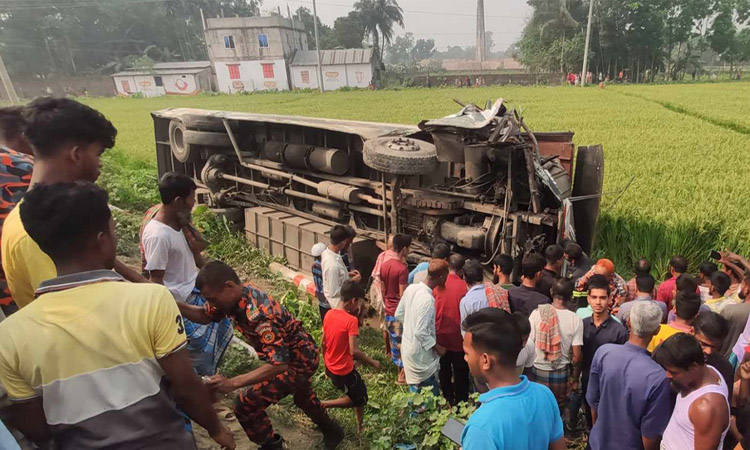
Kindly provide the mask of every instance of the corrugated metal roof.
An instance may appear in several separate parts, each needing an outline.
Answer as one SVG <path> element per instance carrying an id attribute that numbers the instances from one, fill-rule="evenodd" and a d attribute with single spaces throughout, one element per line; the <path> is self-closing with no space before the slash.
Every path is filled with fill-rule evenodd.
<path id="1" fill-rule="evenodd" d="M 156 69 L 180 69 L 203 68 L 208 68 L 212 65 L 210 61 L 190 61 L 186 62 L 171 62 L 155 63 L 153 67 Z"/>
<path id="2" fill-rule="evenodd" d="M 211 68 L 211 61 L 189 61 L 187 62 L 171 62 L 155 63 L 152 70 L 132 69 L 126 69 L 120 72 L 113 74 L 113 76 L 153 75 L 164 75 L 187 74 L 195 74 Z"/>
<path id="3" fill-rule="evenodd" d="M 209 69 L 209 67 L 204 68 L 186 69 L 171 69 L 167 70 L 163 69 L 154 69 L 153 71 L 133 70 L 128 70 L 119 72 L 112 75 L 113 77 L 122 76 L 133 76 L 154 75 L 158 76 L 167 75 L 178 75 L 197 74 Z"/>
<path id="4" fill-rule="evenodd" d="M 327 65 L 360 64 L 367 64 L 371 63 L 374 53 L 371 47 L 366 49 L 347 49 L 321 50 L 321 65 Z M 314 50 L 309 50 L 305 51 L 297 51 L 290 66 L 304 66 L 317 65 L 317 52 Z"/>

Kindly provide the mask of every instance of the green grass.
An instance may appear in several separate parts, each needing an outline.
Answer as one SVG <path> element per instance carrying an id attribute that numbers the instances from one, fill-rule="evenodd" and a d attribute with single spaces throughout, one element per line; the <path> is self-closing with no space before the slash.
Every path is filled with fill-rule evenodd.
<path id="1" fill-rule="evenodd" d="M 735 129 L 745 134 L 750 134 L 750 83 L 721 83 L 723 84 L 705 85 L 693 84 L 680 86 L 680 89 L 667 89 L 663 86 L 649 85 L 633 86 L 626 88 L 617 87 L 622 93 L 639 96 L 644 99 L 678 109 L 688 114 L 698 116 L 719 125 Z"/>
<path id="2" fill-rule="evenodd" d="M 155 154 L 150 111 L 171 107 L 187 107 L 415 124 L 422 119 L 440 117 L 458 110 L 453 98 L 480 103 L 500 97 L 521 110 L 532 129 L 540 131 L 572 130 L 577 145 L 602 144 L 605 150 L 605 192 L 622 189 L 632 176 L 636 179 L 615 205 L 616 194 L 603 198 L 597 253 L 612 257 L 621 272 L 628 272 L 632 261 L 642 256 L 654 259 L 658 273 L 662 273 L 669 257 L 677 252 L 686 254 L 694 265 L 700 263 L 711 248 L 728 247 L 750 254 L 750 223 L 744 220 L 742 212 L 750 210 L 750 200 L 745 187 L 750 181 L 750 136 L 743 131 L 750 126 L 750 82 L 693 85 L 609 86 L 605 89 L 560 87 L 487 87 L 476 89 L 412 89 L 396 91 L 306 92 L 137 99 L 119 98 L 84 100 L 108 116 L 120 130 L 117 145 L 109 154 L 105 163 L 104 185 L 114 193 L 113 202 L 124 207 L 143 208 L 155 199 Z"/>

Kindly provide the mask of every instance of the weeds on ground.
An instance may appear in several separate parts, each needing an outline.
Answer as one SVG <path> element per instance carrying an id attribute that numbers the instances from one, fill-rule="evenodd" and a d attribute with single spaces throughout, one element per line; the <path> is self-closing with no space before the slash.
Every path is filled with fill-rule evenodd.
<path id="1" fill-rule="evenodd" d="M 117 256 L 134 257 L 139 255 L 139 230 L 141 219 L 140 215 L 134 214 L 124 210 L 117 209 L 113 209 L 113 213 L 116 229 L 116 234 L 118 238 L 117 245 Z"/>
<path id="2" fill-rule="evenodd" d="M 452 409 L 444 397 L 434 397 L 427 387 L 421 393 L 401 392 L 371 399 L 369 405 L 370 414 L 366 417 L 365 436 L 372 449 L 381 450 L 389 450 L 395 448 L 400 444 L 406 446 L 412 445 L 420 449 L 453 449 L 457 446 L 442 435 L 441 431 L 450 416 L 455 418 L 464 421 L 473 413 L 478 394 L 473 395 L 470 404 L 462 403 Z"/>
<path id="3" fill-rule="evenodd" d="M 201 205 L 193 212 L 193 220 L 196 227 L 202 231 L 209 244 L 207 251 L 212 258 L 223 261 L 233 267 L 238 273 L 246 275 L 268 279 L 272 277 L 269 266 L 273 262 L 282 262 L 282 259 L 273 257 L 266 252 L 251 246 L 247 241 L 244 236 L 236 232 L 233 225 L 223 216 L 212 213 L 205 205 Z"/>
<path id="4" fill-rule="evenodd" d="M 104 153 L 102 158 L 105 169 L 97 182 L 108 192 L 110 202 L 116 206 L 123 209 L 136 212 L 144 212 L 150 207 L 160 202 L 158 190 L 158 179 L 155 167 L 148 163 L 131 158 L 124 152 L 114 150 Z"/>
<path id="5" fill-rule="evenodd" d="M 219 371 L 224 377 L 231 378 L 235 376 L 249 372 L 253 370 L 261 365 L 260 361 L 256 358 L 252 360 L 246 350 L 240 346 L 231 344 L 227 349 L 221 360 Z"/>

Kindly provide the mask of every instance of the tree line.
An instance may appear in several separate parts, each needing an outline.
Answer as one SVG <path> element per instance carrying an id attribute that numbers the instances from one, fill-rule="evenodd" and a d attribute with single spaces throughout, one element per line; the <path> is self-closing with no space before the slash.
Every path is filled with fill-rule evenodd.
<path id="1" fill-rule="evenodd" d="M 53 73 L 82 74 L 97 72 L 113 72 L 132 65 L 140 59 L 146 58 L 156 61 L 184 61 L 206 59 L 206 52 L 201 23 L 201 8 L 207 17 L 259 15 L 259 0 L 184 0 L 162 1 L 126 0 L 113 1 L 53 0 L 9 0 L 0 5 L 0 49 L 10 72 L 43 76 Z"/>
<path id="2" fill-rule="evenodd" d="M 153 62 L 206 60 L 207 56 L 201 22 L 201 10 L 206 17 L 249 17 L 261 15 L 261 0 L 7 0 L 0 3 L 0 49 L 10 72 L 44 77 L 54 73 L 69 74 L 111 73 L 126 68 L 143 66 Z M 332 27 L 318 21 L 321 49 L 361 48 L 365 40 L 370 40 L 381 56 L 394 37 L 394 27 L 403 25 L 403 12 L 396 0 L 359 0 L 347 15 L 337 18 Z M 310 47 L 315 48 L 313 14 L 307 7 L 300 7 L 291 14 L 304 24 L 309 37 Z M 272 10 L 270 14 L 282 14 L 281 10 Z"/>
<path id="3" fill-rule="evenodd" d="M 595 5 L 592 26 L 590 70 L 595 76 L 600 73 L 615 78 L 622 72 L 630 79 L 638 81 L 650 81 L 659 76 L 674 80 L 701 72 L 706 65 L 729 65 L 732 70 L 739 64 L 750 62 L 750 0 L 630 0 L 625 2 L 613 0 L 593 0 Z M 517 58 L 532 71 L 579 72 L 582 66 L 589 5 L 588 0 L 529 0 L 533 14 L 515 48 Z"/>

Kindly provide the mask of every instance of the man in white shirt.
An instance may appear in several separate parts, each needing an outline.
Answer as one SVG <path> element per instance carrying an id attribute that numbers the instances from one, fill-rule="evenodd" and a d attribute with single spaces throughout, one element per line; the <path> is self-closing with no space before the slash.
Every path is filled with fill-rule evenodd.
<path id="1" fill-rule="evenodd" d="M 517 373 L 519 376 L 523 374 L 529 375 L 536 359 L 536 349 L 534 341 L 529 339 L 531 332 L 531 325 L 528 318 L 520 312 L 514 312 L 512 315 L 518 326 L 522 338 L 523 346 L 518 356 L 516 364 Z"/>
<path id="2" fill-rule="evenodd" d="M 406 289 L 397 308 L 395 315 L 396 319 L 403 324 L 403 332 L 401 344 L 401 356 L 404 366 L 406 381 L 411 392 L 417 392 L 422 388 L 429 387 L 435 396 L 441 395 L 437 375 L 440 357 L 445 353 L 445 349 L 437 344 L 436 338 L 434 288 L 445 284 L 449 271 L 448 261 L 432 259 L 428 267 L 428 276 L 426 281 L 411 285 Z"/>
<path id="3" fill-rule="evenodd" d="M 347 251 L 355 236 L 353 232 L 345 226 L 341 225 L 334 225 L 330 232 L 330 244 L 326 250 L 321 254 L 321 261 L 324 295 L 332 308 L 336 308 L 341 299 L 340 292 L 341 287 L 346 280 L 350 279 L 358 283 L 361 281 L 361 274 L 356 270 L 349 271 L 347 268 L 341 253 Z"/>
<path id="4" fill-rule="evenodd" d="M 185 225 L 189 223 L 192 210 L 195 203 L 195 192 L 196 186 L 192 179 L 183 174 L 171 172 L 163 176 L 158 185 L 163 207 L 144 227 L 141 240 L 145 261 L 145 268 L 151 281 L 165 286 L 172 294 L 177 302 L 187 303 L 192 305 L 203 306 L 205 301 L 194 287 L 199 268 L 206 263 L 199 250 L 191 248 L 182 230 Z M 232 329 L 230 321 L 226 319 L 220 322 L 202 325 L 185 320 L 185 326 L 189 343 L 188 347 L 196 370 L 200 375 L 214 375 L 219 362 L 232 336 Z"/>
<path id="5" fill-rule="evenodd" d="M 568 307 L 573 295 L 573 285 L 571 281 L 559 279 L 553 285 L 551 291 L 553 301 L 551 305 L 541 305 L 531 313 L 529 319 L 531 326 L 530 340 L 535 342 L 536 356 L 532 371 L 534 381 L 546 385 L 555 395 L 561 412 L 568 400 L 571 391 L 577 391 L 582 360 L 583 332 L 583 323 L 581 318 Z M 572 376 L 568 377 L 571 364 L 572 366 Z"/>

